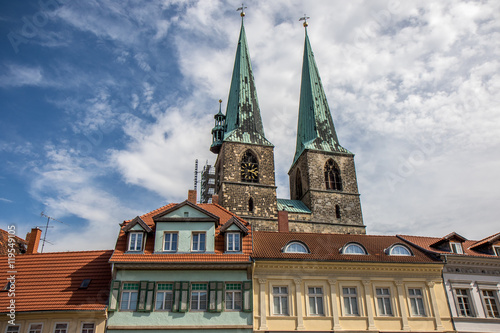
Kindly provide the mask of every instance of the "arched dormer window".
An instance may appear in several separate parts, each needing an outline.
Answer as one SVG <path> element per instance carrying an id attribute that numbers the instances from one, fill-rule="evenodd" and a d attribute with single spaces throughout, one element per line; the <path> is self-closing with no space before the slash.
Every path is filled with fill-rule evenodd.
<path id="1" fill-rule="evenodd" d="M 366 255 L 367 253 L 363 246 L 357 243 L 348 243 L 342 248 L 341 253 L 344 254 L 362 255 Z"/>
<path id="2" fill-rule="evenodd" d="M 249 212 L 253 212 L 254 208 L 254 203 L 253 198 L 249 198 L 248 203 L 248 210 Z"/>
<path id="3" fill-rule="evenodd" d="M 411 256 L 413 255 L 410 249 L 407 247 L 401 244 L 393 244 L 389 249 L 388 254 L 392 256 Z"/>
<path id="4" fill-rule="evenodd" d="M 302 179 L 300 169 L 297 169 L 296 178 L 296 199 L 300 200 L 301 199 L 303 195 L 302 184 Z"/>
<path id="5" fill-rule="evenodd" d="M 335 190 L 342 191 L 342 182 L 340 174 L 340 170 L 337 164 L 331 159 L 329 159 L 326 163 L 324 169 L 325 181 L 326 189 L 329 190 Z"/>
<path id="6" fill-rule="evenodd" d="M 241 174 L 241 181 L 245 182 L 258 183 L 259 181 L 259 168 L 258 161 L 254 154 L 248 149 L 243 155 L 241 162 L 240 172 Z"/>
<path id="7" fill-rule="evenodd" d="M 283 251 L 285 253 L 310 253 L 310 252 L 305 244 L 302 243 L 297 241 L 292 241 L 286 245 Z"/>

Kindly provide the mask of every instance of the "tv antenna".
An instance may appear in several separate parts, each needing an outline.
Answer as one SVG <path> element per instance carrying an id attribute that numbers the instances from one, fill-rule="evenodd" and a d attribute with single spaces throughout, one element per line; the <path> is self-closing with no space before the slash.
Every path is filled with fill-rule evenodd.
<path id="1" fill-rule="evenodd" d="M 42 228 L 45 228 L 44 239 L 43 237 L 42 244 L 42 248 L 40 253 L 43 253 L 43 251 L 45 243 L 46 242 L 50 244 L 54 244 L 46 240 L 47 232 L 49 228 L 53 228 L 53 226 L 49 226 L 50 220 L 53 220 L 67 225 L 67 224 L 61 221 L 47 215 L 42 211 L 40 215 L 47 218 L 47 221 L 46 226 L 42 226 Z"/>

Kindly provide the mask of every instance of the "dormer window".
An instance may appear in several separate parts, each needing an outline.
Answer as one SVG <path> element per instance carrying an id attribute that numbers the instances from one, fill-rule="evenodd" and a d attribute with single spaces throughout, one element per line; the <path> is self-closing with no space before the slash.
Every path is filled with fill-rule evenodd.
<path id="1" fill-rule="evenodd" d="M 400 244 L 396 244 L 392 246 L 391 246 L 388 254 L 392 256 L 411 256 L 413 255 L 410 250 L 405 246 Z"/>
<path id="2" fill-rule="evenodd" d="M 345 245 L 343 249 L 342 250 L 342 254 L 347 254 L 362 255 L 366 255 L 367 253 L 364 248 L 360 245 L 356 243 L 350 243 L 346 245 Z"/>
<path id="3" fill-rule="evenodd" d="M 461 254 L 463 254 L 463 251 L 461 243 L 457 242 L 450 242 L 450 249 L 452 253 Z"/>
<path id="4" fill-rule="evenodd" d="M 143 232 L 130 232 L 129 235 L 129 242 L 128 251 L 133 251 L 137 252 L 138 251 L 142 251 L 143 241 Z"/>
<path id="5" fill-rule="evenodd" d="M 285 247 L 283 252 L 286 253 L 309 253 L 309 251 L 305 245 L 299 242 L 291 242 Z"/>
<path id="6" fill-rule="evenodd" d="M 204 232 L 193 232 L 192 235 L 192 251 L 195 252 L 204 252 L 205 250 L 205 245 L 206 233 Z"/>
<path id="7" fill-rule="evenodd" d="M 241 250 L 241 236 L 239 232 L 230 232 L 226 233 L 226 251 L 229 252 L 240 252 Z"/>
<path id="8" fill-rule="evenodd" d="M 493 246 L 493 248 L 495 255 L 500 257 L 500 246 Z"/>

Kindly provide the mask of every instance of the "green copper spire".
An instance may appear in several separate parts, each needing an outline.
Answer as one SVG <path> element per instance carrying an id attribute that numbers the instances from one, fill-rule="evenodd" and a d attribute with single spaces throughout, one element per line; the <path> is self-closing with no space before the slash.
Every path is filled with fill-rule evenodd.
<path id="1" fill-rule="evenodd" d="M 244 14 L 242 10 L 242 21 L 237 49 L 226 111 L 225 130 L 224 141 L 237 142 L 272 146 L 272 144 L 265 138 L 255 84 L 250 59 L 243 21 Z"/>
<path id="2" fill-rule="evenodd" d="M 301 85 L 298 123 L 296 149 L 295 155 L 293 163 L 294 164 L 303 151 L 308 149 L 331 152 L 351 153 L 347 150 L 339 145 L 337 137 L 329 107 L 316 64 L 307 33 L 307 22 L 306 19 L 304 23 L 305 31 L 305 37 Z"/>

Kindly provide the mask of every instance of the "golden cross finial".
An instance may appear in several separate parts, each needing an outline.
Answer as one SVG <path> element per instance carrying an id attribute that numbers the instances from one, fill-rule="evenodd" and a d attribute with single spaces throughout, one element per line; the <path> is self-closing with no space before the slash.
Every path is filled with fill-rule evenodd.
<path id="1" fill-rule="evenodd" d="M 241 4 L 243 5 L 236 10 L 237 11 L 241 11 L 240 16 L 243 17 L 245 16 L 245 12 L 243 11 L 248 7 L 244 6 L 244 3 Z"/>
<path id="2" fill-rule="evenodd" d="M 303 26 L 306 27 L 308 26 L 307 20 L 311 18 L 309 17 L 305 14 L 303 14 L 305 15 L 298 20 L 300 21 L 304 21 Z"/>

